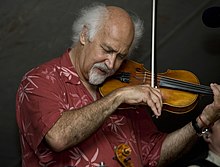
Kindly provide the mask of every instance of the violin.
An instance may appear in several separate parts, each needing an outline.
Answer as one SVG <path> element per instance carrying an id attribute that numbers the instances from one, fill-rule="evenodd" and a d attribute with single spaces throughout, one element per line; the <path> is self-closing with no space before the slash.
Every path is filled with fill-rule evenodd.
<path id="1" fill-rule="evenodd" d="M 167 70 L 166 72 L 157 74 L 157 81 L 156 86 L 160 91 L 162 95 L 163 105 L 163 109 L 172 113 L 181 114 L 186 113 L 194 109 L 198 102 L 198 98 L 200 94 L 207 95 L 213 95 L 211 88 L 209 86 L 201 85 L 198 79 L 192 72 L 185 70 Z M 150 85 L 151 79 L 151 74 L 148 70 L 144 68 L 143 64 L 141 64 L 131 60 L 125 60 L 122 64 L 118 71 L 104 82 L 105 83 L 98 88 L 102 96 L 105 96 L 114 90 L 122 87 L 135 85 L 146 84 Z"/>
<path id="2" fill-rule="evenodd" d="M 143 64 L 141 64 L 131 60 L 125 60 L 115 75 L 107 79 L 105 83 L 99 88 L 99 90 L 102 96 L 105 96 L 114 90 L 122 87 L 136 85 L 144 84 L 148 84 L 152 87 L 157 87 L 160 91 L 162 95 L 163 105 L 163 110 L 178 114 L 186 113 L 194 109 L 198 102 L 198 98 L 200 94 L 209 95 L 213 95 L 211 88 L 209 86 L 201 85 L 197 77 L 191 72 L 184 70 L 167 70 L 166 72 L 157 74 L 155 71 L 155 64 L 156 40 L 156 12 L 157 0 L 152 0 L 152 47 L 151 54 L 152 52 L 151 59 L 151 72 L 144 68 Z"/>

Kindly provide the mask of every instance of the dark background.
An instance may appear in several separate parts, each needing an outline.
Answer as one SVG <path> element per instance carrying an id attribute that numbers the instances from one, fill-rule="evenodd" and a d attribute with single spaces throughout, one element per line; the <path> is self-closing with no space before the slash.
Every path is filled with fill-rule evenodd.
<path id="1" fill-rule="evenodd" d="M 71 27 L 79 9 L 84 6 L 90 4 L 94 0 L 0 0 L 0 75 L 1 81 L 0 90 L 1 94 L 0 99 L 0 111 L 1 115 L 0 128 L 0 165 L 6 167 L 19 166 L 20 158 L 20 149 L 18 133 L 15 114 L 15 96 L 18 85 L 25 72 L 38 65 L 50 59 L 61 55 L 71 44 Z M 198 0 L 159 0 L 157 12 L 157 65 L 158 73 L 164 72 L 168 69 L 184 69 L 193 72 L 199 79 L 202 84 L 208 85 L 212 82 L 220 83 L 220 72 L 219 68 L 220 56 L 220 28 L 210 28 L 205 26 L 201 19 L 202 14 L 205 9 L 212 6 L 220 6 L 220 0 L 208 0 L 204 1 Z M 147 69 L 150 69 L 151 32 L 151 17 L 152 1 L 148 0 L 103 0 L 95 2 L 103 2 L 110 5 L 117 5 L 137 13 L 145 21 L 145 33 L 140 47 L 131 58 L 144 64 Z M 212 97 L 202 96 L 195 110 L 183 115 L 175 115 L 164 111 L 160 118 L 154 121 L 162 131 L 169 132 L 179 128 L 196 116 L 202 109 L 207 104 L 212 100 Z M 191 156 L 201 148 L 200 145 L 187 156 Z"/>

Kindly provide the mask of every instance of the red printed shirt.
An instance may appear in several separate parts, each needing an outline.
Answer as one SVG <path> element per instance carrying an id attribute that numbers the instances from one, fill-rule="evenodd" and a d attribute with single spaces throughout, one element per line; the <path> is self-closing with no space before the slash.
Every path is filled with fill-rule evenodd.
<path id="1" fill-rule="evenodd" d="M 113 158 L 115 155 L 114 148 L 120 144 L 128 144 L 132 150 L 130 162 L 136 167 L 147 166 L 152 167 L 156 166 L 160 155 L 161 145 L 167 134 L 159 132 L 146 111 L 142 108 L 126 107 L 128 108 L 120 108 L 111 115 L 97 131 L 87 139 L 81 143 L 64 151 L 58 152 L 52 151 L 45 141 L 44 136 L 65 111 L 80 108 L 93 102 L 93 99 L 80 80 L 70 60 L 68 51 L 60 57 L 52 60 L 30 71 L 23 77 L 16 96 L 16 115 L 19 128 L 22 153 L 22 167 L 36 167 L 40 166 L 55 167 L 68 167 L 92 167 L 99 166 L 102 161 L 107 167 L 116 167 L 121 165 Z"/>

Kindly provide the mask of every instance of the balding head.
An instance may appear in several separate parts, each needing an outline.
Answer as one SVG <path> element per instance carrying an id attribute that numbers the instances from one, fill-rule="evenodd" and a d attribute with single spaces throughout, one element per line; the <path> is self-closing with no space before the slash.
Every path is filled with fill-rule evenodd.
<path id="1" fill-rule="evenodd" d="M 90 6 L 87 8 L 82 9 L 79 18 L 74 22 L 73 27 L 73 36 L 72 38 L 73 42 L 73 46 L 78 43 L 79 39 L 79 35 L 81 34 L 83 27 L 87 26 L 88 32 L 88 36 L 89 40 L 93 40 L 92 39 L 95 35 L 103 26 L 104 25 L 106 25 L 106 20 L 109 27 L 113 27 L 115 29 L 119 27 L 120 27 L 121 31 L 120 33 L 125 33 L 126 31 L 125 37 L 129 35 L 134 39 L 132 44 L 132 48 L 136 48 L 138 44 L 139 40 L 142 36 L 143 32 L 143 23 L 135 14 L 135 16 L 131 18 L 127 12 L 123 9 L 119 7 L 113 6 L 106 6 L 103 4 L 97 4 Z"/>
<path id="2" fill-rule="evenodd" d="M 127 24 L 128 26 L 132 26 L 133 28 L 133 23 L 131 18 L 129 14 L 123 9 L 119 7 L 113 6 L 109 6 L 107 7 L 108 13 L 109 18 L 108 16 L 109 21 L 114 21 L 118 23 L 119 25 L 122 24 Z"/>
<path id="3" fill-rule="evenodd" d="M 124 41 L 129 45 L 131 45 L 134 37 L 134 25 L 131 18 L 127 12 L 123 9 L 115 6 L 108 6 L 107 9 L 107 15 L 103 21 L 98 32 L 103 31 L 116 39 L 121 39 L 119 40 Z"/>

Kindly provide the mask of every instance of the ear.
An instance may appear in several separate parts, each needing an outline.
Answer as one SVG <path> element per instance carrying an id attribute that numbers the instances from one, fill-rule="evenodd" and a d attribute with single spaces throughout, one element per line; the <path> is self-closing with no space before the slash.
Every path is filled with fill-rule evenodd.
<path id="1" fill-rule="evenodd" d="M 83 45 L 85 45 L 86 41 L 87 43 L 88 37 L 88 28 L 84 25 L 80 35 L 80 43 Z"/>

